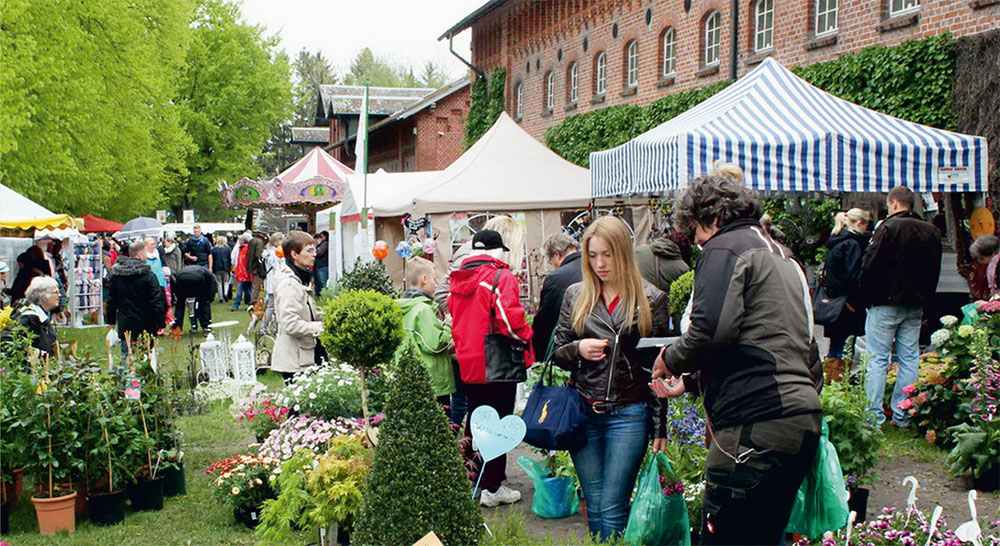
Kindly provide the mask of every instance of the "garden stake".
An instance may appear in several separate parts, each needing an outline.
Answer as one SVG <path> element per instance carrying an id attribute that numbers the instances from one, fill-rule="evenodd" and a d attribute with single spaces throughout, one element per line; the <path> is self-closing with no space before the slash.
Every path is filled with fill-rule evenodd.
<path id="1" fill-rule="evenodd" d="M 113 481 L 112 478 L 112 461 L 109 436 L 106 427 L 102 423 L 102 428 L 106 444 L 108 460 L 108 492 L 110 493 L 113 491 L 112 486 Z M 99 406 L 102 419 L 106 417 L 103 409 L 103 405 Z"/>
<path id="2" fill-rule="evenodd" d="M 934 508 L 928 533 L 928 538 L 926 546 L 930 546 L 937 527 L 938 522 L 943 512 L 943 508 L 939 505 Z"/>
<path id="3" fill-rule="evenodd" d="M 911 487 L 906 502 L 906 506 L 907 514 L 904 526 L 908 525 L 911 515 L 917 510 L 916 508 L 915 501 L 917 500 L 916 493 L 918 486 L 918 482 L 914 476 L 908 476 L 903 479 L 902 485 L 906 486 L 908 483 Z"/>

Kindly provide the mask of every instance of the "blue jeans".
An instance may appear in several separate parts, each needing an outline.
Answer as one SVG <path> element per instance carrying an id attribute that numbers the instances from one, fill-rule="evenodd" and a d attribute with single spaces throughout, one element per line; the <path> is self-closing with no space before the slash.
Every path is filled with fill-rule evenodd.
<path id="1" fill-rule="evenodd" d="M 251 288 L 252 282 L 248 281 L 241 281 L 236 283 L 237 290 L 232 309 L 237 310 L 241 304 L 241 300 L 245 298 L 246 303 L 249 305 L 251 301 Z"/>
<path id="2" fill-rule="evenodd" d="M 314 272 L 315 279 L 314 288 L 315 294 L 318 296 L 322 296 L 321 292 L 326 286 L 327 282 L 329 278 L 329 268 L 316 268 Z"/>
<path id="3" fill-rule="evenodd" d="M 570 453 L 580 480 L 586 502 L 588 531 L 602 540 L 620 537 L 626 525 L 630 498 L 641 463 L 647 450 L 649 439 L 648 411 L 645 403 L 637 403 L 615 410 L 598 414 L 588 407 L 586 414 L 585 432 L 589 443 L 582 448 Z"/>
<path id="4" fill-rule="evenodd" d="M 906 398 L 902 389 L 918 380 L 919 360 L 919 338 L 922 315 L 922 307 L 883 305 L 869 308 L 866 324 L 866 331 L 868 362 L 865 389 L 869 404 L 869 411 L 874 414 L 875 422 L 880 426 L 885 420 L 883 402 L 887 372 L 891 359 L 894 340 L 899 361 L 897 378 L 891 398 L 891 405 L 893 420 L 897 425 L 905 426 L 909 424 L 909 415 L 897 405 Z"/>

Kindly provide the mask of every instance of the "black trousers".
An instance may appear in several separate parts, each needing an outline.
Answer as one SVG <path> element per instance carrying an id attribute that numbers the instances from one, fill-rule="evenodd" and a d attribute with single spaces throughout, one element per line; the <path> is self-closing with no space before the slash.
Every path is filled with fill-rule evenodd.
<path id="1" fill-rule="evenodd" d="M 706 462 L 706 487 L 704 499 L 701 545 L 777 545 L 782 538 L 796 494 L 817 452 L 820 414 L 810 414 L 731 427 L 715 431 Z M 731 456 L 741 460 L 735 462 Z"/>
<path id="2" fill-rule="evenodd" d="M 192 319 L 192 328 L 200 327 L 205 330 L 212 321 L 211 300 L 196 300 L 195 304 L 194 315 Z M 184 322 L 184 318 L 187 312 L 186 305 L 186 298 L 181 297 L 177 297 L 174 307 L 174 319 L 175 317 L 174 327 L 183 329 Z"/>
<path id="3" fill-rule="evenodd" d="M 485 405 L 492 406 L 501 418 L 512 414 L 514 409 L 516 393 L 516 383 L 488 383 L 484 384 L 465 384 L 468 401 L 468 415 L 465 432 L 466 436 L 471 436 L 470 422 L 472 413 L 477 407 Z M 496 492 L 506 478 L 506 456 L 504 455 L 486 463 L 479 489 Z"/>

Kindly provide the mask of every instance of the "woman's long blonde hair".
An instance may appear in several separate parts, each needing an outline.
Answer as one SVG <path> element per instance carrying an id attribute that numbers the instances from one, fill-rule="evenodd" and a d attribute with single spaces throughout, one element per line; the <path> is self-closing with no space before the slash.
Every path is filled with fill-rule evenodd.
<path id="1" fill-rule="evenodd" d="M 839 234 L 845 227 L 853 232 L 860 232 L 857 228 L 859 223 L 863 221 L 867 223 L 871 220 L 868 212 L 859 208 L 853 208 L 845 212 L 838 212 L 835 217 L 835 225 L 831 232 L 834 235 Z"/>
<path id="2" fill-rule="evenodd" d="M 590 241 L 598 237 L 610 247 L 615 266 L 615 275 L 619 290 L 619 304 L 626 312 L 626 324 L 630 325 L 635 322 L 637 309 L 639 330 L 644 337 L 650 333 L 652 320 L 650 307 L 643 288 L 643 281 L 635 261 L 631 238 L 628 230 L 623 221 L 616 217 L 606 216 L 596 220 L 585 231 L 582 242 L 582 252 L 583 288 L 574 306 L 572 318 L 573 329 L 579 335 L 583 334 L 585 322 L 601 298 L 601 281 L 590 266 L 589 253 Z"/>
<path id="3" fill-rule="evenodd" d="M 483 229 L 487 229 L 496 231 L 500 234 L 504 244 L 510 251 L 505 253 L 503 261 L 508 264 L 512 272 L 516 275 L 520 274 L 523 270 L 525 239 L 525 228 L 523 224 L 511 218 L 510 216 L 500 215 L 492 218 L 484 224 Z"/>

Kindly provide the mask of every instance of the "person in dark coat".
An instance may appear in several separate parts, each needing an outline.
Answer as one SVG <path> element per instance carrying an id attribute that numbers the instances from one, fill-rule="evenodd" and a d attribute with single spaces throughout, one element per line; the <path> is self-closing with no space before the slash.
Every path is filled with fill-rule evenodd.
<path id="1" fill-rule="evenodd" d="M 680 248 L 675 242 L 664 237 L 658 237 L 646 244 L 636 247 L 635 252 L 636 261 L 642 277 L 665 293 L 669 293 L 670 286 L 675 279 L 690 270 L 688 263 L 683 259 Z"/>
<path id="2" fill-rule="evenodd" d="M 216 293 L 216 277 L 205 268 L 197 265 L 188 265 L 173 275 L 174 312 L 175 320 L 172 328 L 183 329 L 186 299 L 195 298 L 195 313 L 192 319 L 192 332 L 197 332 L 200 325 L 203 330 L 207 330 L 209 325 L 212 321 L 211 304 Z"/>
<path id="3" fill-rule="evenodd" d="M 52 319 L 52 315 L 59 307 L 60 292 L 57 281 L 49 276 L 38 276 L 33 278 L 26 291 L 24 303 L 14 309 L 11 315 L 12 323 L 0 334 L 0 341 L 7 342 L 13 342 L 15 337 L 14 325 L 20 325 L 25 331 L 33 336 L 31 345 L 40 351 L 50 354 L 54 354 L 57 339 L 56 332 Z"/>
<path id="4" fill-rule="evenodd" d="M 839 212 L 835 218 L 835 224 L 828 242 L 824 268 L 824 289 L 828 297 L 837 298 L 847 295 L 847 300 L 835 322 L 824 326 L 824 333 L 830 340 L 830 347 L 824 363 L 824 374 L 827 381 L 838 381 L 848 364 L 842 360 L 847 337 L 864 335 L 864 328 L 866 313 L 863 300 L 860 293 L 861 266 L 863 257 L 869 241 L 867 230 L 870 218 L 868 212 L 858 208 L 853 208 L 845 212 Z"/>
<path id="5" fill-rule="evenodd" d="M 227 243 L 227 239 L 220 235 L 216 237 L 216 246 L 212 249 L 213 265 L 213 274 L 216 279 L 217 283 L 218 294 L 220 301 L 228 302 L 232 294 L 228 289 L 232 265 L 231 258 L 231 249 Z"/>
<path id="6" fill-rule="evenodd" d="M 268 237 L 263 232 L 254 232 L 252 237 L 249 242 L 246 258 L 246 267 L 248 272 L 252 275 L 250 297 L 250 306 L 253 307 L 257 300 L 263 286 L 263 282 L 267 274 L 266 265 L 264 261 L 264 251 Z"/>
<path id="7" fill-rule="evenodd" d="M 45 259 L 43 251 L 36 245 L 33 245 L 24 252 L 17 256 L 18 271 L 9 292 L 12 303 L 17 303 L 24 298 L 28 287 L 33 279 L 40 276 L 49 275 L 49 267 L 48 263 Z"/>
<path id="8" fill-rule="evenodd" d="M 540 294 L 539 306 L 532 325 L 534 334 L 532 342 L 536 356 L 540 359 L 547 359 L 549 345 L 558 321 L 563 298 L 566 290 L 571 285 L 582 281 L 580 243 L 565 233 L 559 233 L 549 238 L 542 247 L 550 264 L 555 269 L 545 277 Z"/>
<path id="9" fill-rule="evenodd" d="M 326 286 L 329 276 L 329 246 L 327 232 L 321 231 L 314 235 L 316 243 L 316 258 L 314 270 L 314 289 L 317 296 L 320 296 L 322 291 Z"/>
<path id="10" fill-rule="evenodd" d="M 903 186 L 898 186 L 889 191 L 887 202 L 890 216 L 877 227 L 863 259 L 861 285 L 863 297 L 869 306 L 865 330 L 869 357 L 866 379 L 866 391 L 870 410 L 879 426 L 887 419 L 883 410 L 885 382 L 894 344 L 900 361 L 897 378 L 890 404 L 894 423 L 901 427 L 909 426 L 910 416 L 897 405 L 907 397 L 903 390 L 917 381 L 919 364 L 919 338 L 923 309 L 931 300 L 936 290 L 941 268 L 942 248 L 940 231 L 913 211 L 915 193 Z"/>
<path id="11" fill-rule="evenodd" d="M 184 255 L 186 263 L 198 265 L 212 270 L 212 255 L 211 253 L 213 246 L 210 240 L 202 234 L 201 228 L 198 224 L 193 227 L 193 235 L 184 245 Z"/>
<path id="12" fill-rule="evenodd" d="M 107 321 L 109 328 L 116 326 L 121 339 L 123 356 L 128 356 L 129 349 L 126 339 L 126 333 L 134 340 L 145 332 L 154 335 L 165 327 L 165 302 L 159 282 L 149 266 L 145 262 L 145 243 L 140 240 L 132 243 L 128 248 L 128 256 L 119 258 L 118 262 L 112 267 L 107 306 Z"/>

